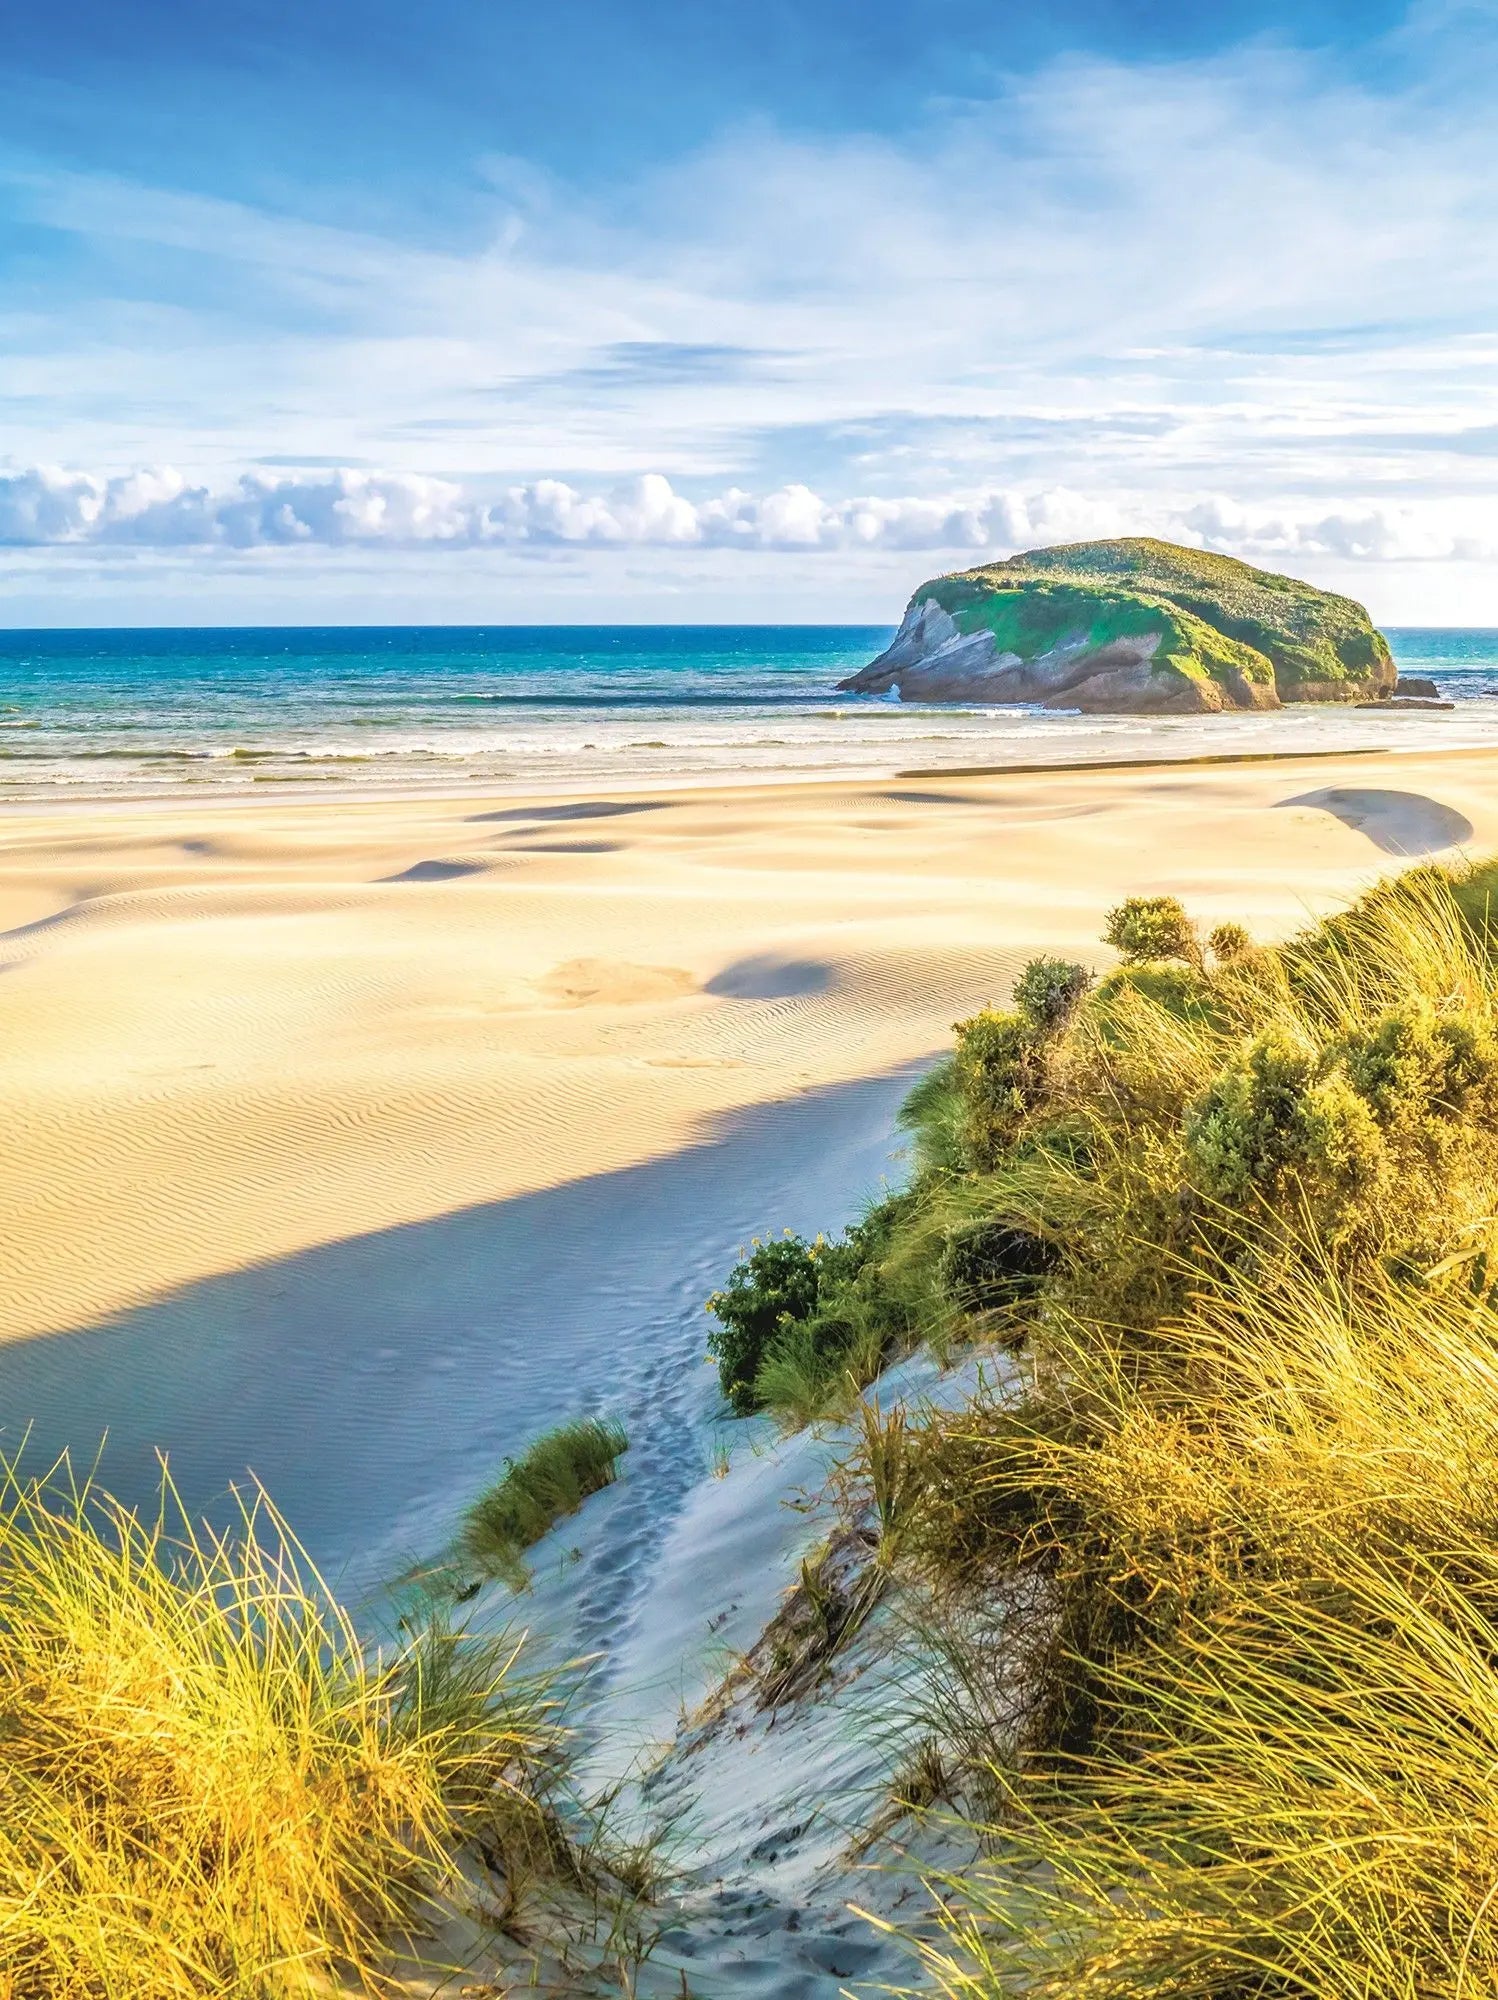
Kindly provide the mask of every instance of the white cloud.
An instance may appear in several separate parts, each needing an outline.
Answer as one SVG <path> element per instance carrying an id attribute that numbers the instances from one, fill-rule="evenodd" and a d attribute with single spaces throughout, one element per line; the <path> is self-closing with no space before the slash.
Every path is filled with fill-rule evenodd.
<path id="1" fill-rule="evenodd" d="M 426 469 L 438 435 L 447 467 L 533 477 L 555 466 L 740 478 L 781 434 L 803 458 L 773 476 L 822 481 L 831 445 L 799 434 L 863 421 L 1151 410 L 1177 416 L 1197 448 L 1225 455 L 1273 417 L 1282 435 L 1258 438 L 1250 478 L 1272 444 L 1276 472 L 1290 477 L 1330 449 L 1315 433 L 1357 414 L 1458 413 L 1496 399 L 1485 357 L 1452 352 L 1453 327 L 1491 324 L 1498 307 L 1498 161 L 1476 104 L 1447 116 L 1474 65 L 1470 29 L 1453 22 L 1381 89 L 1357 85 L 1335 61 L 1259 46 L 1174 64 L 1072 59 L 1000 85 L 991 101 L 935 114 L 916 140 L 796 139 L 762 126 L 734 132 L 620 193 L 609 211 L 553 184 L 539 198 L 513 176 L 494 196 L 489 237 L 461 252 L 100 176 L 34 171 L 9 183 L 19 214 L 33 227 L 101 248 L 130 244 L 131 301 L 97 296 L 5 324 L 11 450 L 125 462 L 145 456 L 204 466 L 297 452 Z M 597 380 L 596 359 L 616 346 L 734 347 L 747 341 L 781 362 L 740 379 Z M 1169 468 L 1171 438 L 1151 454 Z"/>
<path id="2" fill-rule="evenodd" d="M 815 554 L 885 551 L 948 557 L 953 565 L 1063 541 L 1136 533 L 1156 534 L 1263 562 L 1474 562 L 1498 557 L 1498 500 L 1476 509 L 1443 502 L 1401 506 L 1364 502 L 1336 509 L 1247 507 L 1224 496 L 1094 495 L 1064 488 L 972 490 L 941 495 L 825 497 L 801 483 L 756 495 L 737 487 L 693 501 L 655 472 L 602 491 L 585 492 L 560 479 L 542 479 L 485 497 L 452 480 L 402 472 L 349 470 L 280 475 L 249 471 L 220 492 L 190 483 L 170 467 L 112 476 L 42 467 L 0 475 L 0 546 L 178 550 L 375 549 L 659 550 Z"/>
<path id="3" fill-rule="evenodd" d="M 618 576 L 610 551 L 679 552 L 688 593 L 709 552 L 753 551 L 791 565 L 835 551 L 963 557 L 1096 534 L 1155 531 L 1283 564 L 1477 563 L 1498 545 L 1492 499 L 1498 450 L 1440 443 L 1498 428 L 1498 153 L 1491 145 L 1495 70 L 1469 11 L 1429 0 L 1371 84 L 1336 60 L 1260 45 L 1175 64 L 1072 59 L 995 85 L 992 101 L 934 108 L 914 137 L 793 138 L 763 125 L 731 132 L 599 203 L 512 162 L 493 163 L 489 234 L 459 249 L 101 177 L 37 169 L 9 184 L 17 211 L 98 274 L 125 243 L 129 282 L 4 315 L 6 447 L 19 463 L 57 458 L 111 469 L 159 461 L 177 473 L 0 473 L 0 541 L 37 548 L 235 549 L 570 550 Z M 386 467 L 381 471 L 238 472 L 263 459 Z"/>

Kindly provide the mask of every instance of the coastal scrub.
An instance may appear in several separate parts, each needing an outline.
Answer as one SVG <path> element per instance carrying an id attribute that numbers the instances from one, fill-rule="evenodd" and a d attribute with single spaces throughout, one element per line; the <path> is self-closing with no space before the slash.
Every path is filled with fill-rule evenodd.
<path id="1" fill-rule="evenodd" d="M 1006 1345 L 1018 1361 L 961 1405 L 886 1418 L 870 1407 L 847 1479 L 922 1640 L 921 1754 L 941 1780 L 905 1786 L 900 1811 L 953 1800 L 984 1859 L 944 1884 L 940 1938 L 915 1941 L 932 1986 L 949 1999 L 1317 1996 L 1317 2000 L 1465 2000 L 1498 1994 L 1498 1824 L 1491 1784 L 1498 1731 L 1498 955 L 1490 913 L 1495 868 L 1422 866 L 1276 948 L 1222 923 L 1205 940 L 1174 898 L 1131 899 L 1108 919 L 1122 963 L 1096 984 L 1044 960 L 1020 977 L 1011 1007 L 974 1015 L 907 1106 L 915 1170 L 873 1249 L 771 1338 L 784 1342 L 854 1295 L 864 1322 Z"/>
<path id="2" fill-rule="evenodd" d="M 890 1359 L 924 1339 L 940 1344 L 946 1312 L 931 1263 L 922 1246 L 912 1258 L 911 1224 L 920 1237 L 934 1226 L 916 1190 L 906 1190 L 873 1204 L 840 1238 L 809 1241 L 791 1234 L 756 1242 L 706 1304 L 718 1321 L 707 1342 L 725 1399 L 738 1416 L 769 1409 L 786 1426 L 796 1428 L 848 1404 Z"/>

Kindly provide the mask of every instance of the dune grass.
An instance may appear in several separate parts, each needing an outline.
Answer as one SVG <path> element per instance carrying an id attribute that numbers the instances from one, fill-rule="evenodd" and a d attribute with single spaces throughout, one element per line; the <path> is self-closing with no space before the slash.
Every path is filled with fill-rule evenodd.
<path id="1" fill-rule="evenodd" d="M 854 1465 L 900 1585 L 921 1606 L 940 1692 L 920 1717 L 946 1793 L 980 1815 L 988 1863 L 951 1884 L 943 1940 L 921 1947 L 930 1984 L 951 2000 L 1155 1994 L 1177 2000 L 1455 2000 L 1498 1995 L 1498 972 L 1490 914 L 1492 870 L 1419 867 L 1277 949 L 1224 924 L 1203 941 L 1177 903 L 1153 897 L 1112 913 L 1108 930 L 1125 962 L 1094 987 L 1049 962 L 1019 984 L 1014 1007 L 975 1016 L 909 1105 L 916 1170 L 898 1223 L 859 1277 L 870 1317 L 924 1295 L 930 1315 L 1019 1354 L 1018 1387 L 895 1423 L 868 1408 Z"/>
<path id="2" fill-rule="evenodd" d="M 988 1869 L 958 1886 L 960 1911 L 928 1962 L 938 1991 L 972 2000 L 1011 1994 L 1129 1996 L 1473 1996 L 1498 1992 L 1498 1796 L 1498 1317 L 1486 1296 L 1414 1288 L 1386 1274 L 1356 1288 L 1308 1264 L 1285 1268 L 1274 1283 L 1236 1275 L 1160 1331 L 1147 1369 L 1134 1369 L 1089 1325 L 1056 1338 L 1056 1385 L 1030 1404 L 927 1442 L 935 1460 L 973 1482 L 963 1555 L 990 1594 L 1038 1579 L 1040 1595 L 1012 1599 L 1002 1656 L 1021 1665 L 1025 1703 L 982 1739 L 991 1807 Z"/>
<path id="3" fill-rule="evenodd" d="M 623 1427 L 610 1419 L 588 1418 L 567 1423 L 541 1436 L 517 1459 L 508 1461 L 503 1476 L 474 1502 L 465 1519 L 462 1540 L 464 1551 L 483 1571 L 521 1590 L 530 1583 L 523 1552 L 541 1539 L 558 1520 L 576 1511 L 585 1499 L 614 1481 L 618 1457 L 627 1449 L 628 1439 Z"/>
<path id="4" fill-rule="evenodd" d="M 375 1990 L 394 1946 L 405 1948 L 449 1888 L 464 1844 L 511 1852 L 519 1823 L 539 1821 L 534 1784 L 555 1743 L 544 1696 L 516 1676 L 512 1650 L 430 1630 L 390 1657 L 370 1657 L 266 1500 L 247 1501 L 233 1533 L 215 1538 L 193 1525 L 165 1482 L 158 1511 L 142 1520 L 87 1484 L 33 1479 L 8 1466 L 0 1474 L 0 1986 L 9 2000 L 286 2000 L 341 1987 Z"/>

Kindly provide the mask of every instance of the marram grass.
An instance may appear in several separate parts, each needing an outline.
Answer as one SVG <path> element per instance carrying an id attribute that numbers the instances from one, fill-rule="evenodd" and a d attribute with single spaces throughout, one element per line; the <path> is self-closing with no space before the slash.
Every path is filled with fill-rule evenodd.
<path id="1" fill-rule="evenodd" d="M 463 1549 L 489 1575 L 501 1578 L 519 1591 L 528 1585 L 529 1577 L 523 1552 L 542 1538 L 557 1521 L 576 1511 L 585 1499 L 614 1481 L 618 1457 L 628 1448 L 627 1434 L 621 1425 L 609 1419 L 585 1418 L 564 1424 L 538 1438 L 520 1457 L 508 1462 L 504 1474 L 471 1505 L 463 1525 Z"/>
<path id="2" fill-rule="evenodd" d="M 395 1657 L 371 1660 L 266 1500 L 246 1502 L 234 1532 L 219 1539 L 192 1525 L 166 1481 L 156 1515 L 143 1520 L 87 1486 L 31 1480 L 9 1465 L 0 1470 L 0 1994 L 7 2000 L 287 2000 L 338 1989 L 376 1989 L 393 1945 L 408 1944 L 452 1877 L 458 1847 L 537 1812 L 527 1786 L 553 1735 L 542 1700 L 515 1682 L 512 1654 L 431 1633 Z"/>
<path id="3" fill-rule="evenodd" d="M 1028 1237 L 1047 1251 L 1031 1289 L 1006 1306 L 1001 1331 L 1020 1350 L 1019 1388 L 914 1423 L 899 1440 L 903 1500 L 894 1560 L 947 1651 L 946 1736 L 933 1751 L 982 1825 L 986 1861 L 943 1887 L 942 1937 L 920 1945 L 928 1986 L 951 2000 L 1498 2000 L 1498 982 L 1486 871 L 1421 867 L 1277 950 L 1222 930 L 1203 948 L 1162 898 L 1121 912 L 1115 942 L 1131 962 L 1047 1017 L 1025 1004 L 961 1024 L 957 1054 L 913 1104 L 918 1171 L 912 1199 L 932 1215 L 958 1215 L 965 1261 L 971 1232 L 1001 1279 L 1008 1244 Z M 999 1325 L 992 1311 L 969 1314 L 974 1338 Z"/>
<path id="4" fill-rule="evenodd" d="M 1065 1393 L 1074 1421 L 1010 1433 L 977 1477 L 1005 1531 L 1028 1537 L 1025 1560 L 1048 1579 L 1029 1653 L 1033 1732 L 1027 1747 L 992 1740 L 991 1786 L 999 1801 L 985 1868 L 958 1885 L 945 1941 L 925 1953 L 932 1983 L 951 2000 L 992 2000 L 1011 1994 L 1228 2000 L 1297 1994 L 1335 2000 L 1449 2000 L 1498 1994 L 1498 1320 L 1485 1300 L 1412 1295 L 1389 1283 L 1353 1298 L 1333 1280 L 1301 1275 L 1265 1293 L 1244 1282 L 1165 1329 L 1157 1368 L 1133 1380 L 1076 1328 Z M 1085 1692 L 1090 1727 L 1069 1751 L 1058 1742 Z"/>

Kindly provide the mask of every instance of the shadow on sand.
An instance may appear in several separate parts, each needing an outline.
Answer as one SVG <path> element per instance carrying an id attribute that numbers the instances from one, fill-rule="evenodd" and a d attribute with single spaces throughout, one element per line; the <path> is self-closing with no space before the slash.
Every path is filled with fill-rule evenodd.
<path id="1" fill-rule="evenodd" d="M 1422 794 L 1374 788 L 1330 788 L 1310 792 L 1278 802 L 1283 807 L 1313 807 L 1327 812 L 1348 827 L 1362 833 L 1384 853 L 1403 858 L 1421 857 L 1463 845 L 1475 836 L 1471 821 L 1456 809 Z"/>
<path id="2" fill-rule="evenodd" d="M 467 823 L 513 822 L 568 822 L 607 818 L 665 809 L 670 801 L 641 801 L 627 802 L 586 800 L 570 803 L 495 810 L 467 815 Z"/>
<path id="3" fill-rule="evenodd" d="M 784 1226 L 814 1232 L 847 1217 L 893 1166 L 894 1112 L 919 1064 L 718 1118 L 700 1142 L 635 1167 L 337 1242 L 185 1286 L 92 1327 L 0 1346 L 0 1445 L 13 1450 L 30 1425 L 29 1466 L 66 1448 L 85 1465 L 109 1433 L 100 1463 L 103 1482 L 134 1505 L 151 1501 L 163 1449 L 190 1509 L 215 1513 L 231 1481 L 258 1476 L 326 1572 L 357 1586 L 441 1545 L 466 1501 L 536 1431 L 602 1404 L 623 1412 L 632 1434 L 631 1477 L 693 1478 L 700 1474 L 702 1418 L 715 1404 L 702 1301 L 751 1235 Z"/>

